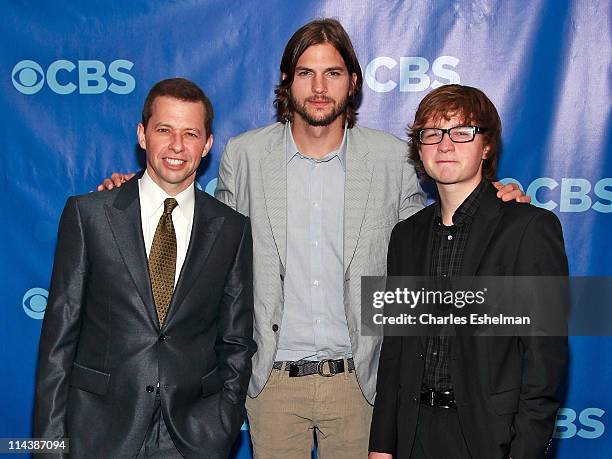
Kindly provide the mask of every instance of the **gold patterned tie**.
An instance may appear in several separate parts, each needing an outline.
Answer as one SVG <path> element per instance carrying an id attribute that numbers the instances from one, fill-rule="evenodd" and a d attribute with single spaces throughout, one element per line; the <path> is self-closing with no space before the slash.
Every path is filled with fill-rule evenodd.
<path id="1" fill-rule="evenodd" d="M 174 198 L 167 198 L 164 202 L 164 211 L 158 223 L 152 244 L 149 257 L 149 268 L 151 279 L 153 295 L 155 303 L 160 326 L 162 327 L 173 295 L 176 265 L 177 242 L 171 214 L 174 209 L 178 204 Z"/>

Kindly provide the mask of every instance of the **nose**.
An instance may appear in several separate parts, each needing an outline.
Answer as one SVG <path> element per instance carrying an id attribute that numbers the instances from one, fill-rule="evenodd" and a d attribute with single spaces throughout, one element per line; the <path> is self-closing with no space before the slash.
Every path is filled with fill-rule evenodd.
<path id="1" fill-rule="evenodd" d="M 169 146 L 170 150 L 174 151 L 176 153 L 183 151 L 184 149 L 183 139 L 181 134 L 179 133 L 174 133 L 173 135 Z"/>
<path id="2" fill-rule="evenodd" d="M 327 91 L 326 83 L 325 79 L 323 75 L 315 75 L 312 80 L 312 89 L 313 93 L 318 94 L 325 94 Z"/>
<path id="3" fill-rule="evenodd" d="M 441 141 L 438 145 L 438 151 L 445 152 L 452 151 L 454 148 L 454 144 L 450 138 L 449 134 L 445 132 L 442 137 Z"/>

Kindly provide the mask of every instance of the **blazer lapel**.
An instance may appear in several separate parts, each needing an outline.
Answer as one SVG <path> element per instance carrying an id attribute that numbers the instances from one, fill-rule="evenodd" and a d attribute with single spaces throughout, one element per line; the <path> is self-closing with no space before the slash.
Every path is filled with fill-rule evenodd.
<path id="1" fill-rule="evenodd" d="M 286 142 L 285 135 L 280 135 L 268 147 L 268 154 L 261 159 L 260 164 L 262 172 L 265 203 L 268 217 L 279 256 L 284 269 L 286 265 L 287 212 L 287 185 L 286 162 Z"/>
<path id="2" fill-rule="evenodd" d="M 469 236 L 465 250 L 463 266 L 460 275 L 465 276 L 474 276 L 477 272 L 480 264 L 498 224 L 501 220 L 500 201 L 496 196 L 496 190 L 492 185 L 488 184 L 485 190 L 480 203 L 473 220 Z"/>
<path id="3" fill-rule="evenodd" d="M 357 243 L 360 233 L 368 201 L 370 191 L 373 167 L 368 161 L 368 150 L 360 150 L 368 143 L 355 141 L 353 132 L 350 128 L 347 133 L 346 165 L 344 219 L 344 267 L 345 273 L 348 268 L 354 255 Z"/>
<path id="4" fill-rule="evenodd" d="M 424 277 L 429 277 L 434 233 L 432 230 L 432 223 L 434 215 L 434 205 L 428 207 L 426 211 L 421 214 L 423 218 L 414 224 L 414 241 L 419 241 L 411 247 L 414 249 L 412 253 L 404 254 L 408 261 L 408 271 L 406 275 Z M 423 354 L 426 350 L 427 346 L 427 336 L 420 335 L 419 338 Z"/>
<path id="5" fill-rule="evenodd" d="M 196 190 L 195 198 L 193 223 L 188 250 L 178 279 L 175 288 L 172 300 L 170 304 L 166 320 L 164 322 L 164 326 L 171 322 L 173 316 L 179 308 L 186 295 L 190 290 L 194 282 L 198 279 L 199 275 L 207 261 L 209 255 L 223 225 L 224 217 L 211 215 L 214 210 L 207 202 L 206 198 L 201 191 Z"/>
<path id="6" fill-rule="evenodd" d="M 112 205 L 106 205 L 105 208 L 109 226 L 122 258 L 133 280 L 135 287 L 145 306 L 152 321 L 158 325 L 152 292 L 148 267 L 148 261 L 142 233 L 141 212 L 139 198 L 137 176 L 122 186 Z"/>

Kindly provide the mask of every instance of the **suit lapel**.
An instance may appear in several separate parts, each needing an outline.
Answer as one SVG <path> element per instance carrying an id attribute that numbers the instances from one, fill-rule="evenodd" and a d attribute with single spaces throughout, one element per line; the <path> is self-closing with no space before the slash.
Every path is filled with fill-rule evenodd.
<path id="1" fill-rule="evenodd" d="M 428 277 L 430 273 L 431 257 L 434 233 L 432 230 L 432 223 L 434 216 L 434 205 L 427 208 L 422 214 L 422 218 L 414 224 L 414 239 L 417 243 L 413 245 L 413 252 L 404 255 L 408 261 L 409 268 L 407 275 Z M 421 335 L 419 338 L 423 353 L 427 350 L 427 336 Z"/>
<path id="2" fill-rule="evenodd" d="M 496 189 L 490 184 L 487 185 L 472 224 L 468 241 L 465 249 L 463 266 L 460 275 L 465 276 L 474 276 L 477 272 L 483 257 L 501 219 L 500 201 L 496 196 Z"/>
<path id="3" fill-rule="evenodd" d="M 286 162 L 286 140 L 284 134 L 274 139 L 268 147 L 268 153 L 262 158 L 260 163 L 262 171 L 265 203 L 268 217 L 279 256 L 282 266 L 286 267 L 287 211 L 287 185 Z"/>
<path id="4" fill-rule="evenodd" d="M 217 216 L 213 215 L 214 209 L 208 202 L 206 198 L 201 191 L 196 190 L 194 208 L 194 213 L 192 229 L 188 248 L 184 262 L 178 279 L 175 288 L 173 296 L 164 325 L 171 323 L 172 317 L 175 315 L 186 295 L 191 289 L 194 282 L 198 279 L 199 275 L 207 261 L 209 255 L 223 225 L 224 217 Z"/>
<path id="5" fill-rule="evenodd" d="M 122 258 L 131 276 L 137 291 L 143 302 L 152 321 L 158 324 L 151 287 L 148 264 L 142 231 L 141 214 L 138 189 L 138 176 L 127 182 L 119 191 L 112 205 L 106 205 L 105 208 L 109 226 Z"/>
<path id="6" fill-rule="evenodd" d="M 368 161 L 368 151 L 363 149 L 368 143 L 356 141 L 352 128 L 347 131 L 346 166 L 344 220 L 344 267 L 345 273 L 348 268 L 354 255 L 357 243 L 360 233 L 369 197 L 373 167 Z"/>

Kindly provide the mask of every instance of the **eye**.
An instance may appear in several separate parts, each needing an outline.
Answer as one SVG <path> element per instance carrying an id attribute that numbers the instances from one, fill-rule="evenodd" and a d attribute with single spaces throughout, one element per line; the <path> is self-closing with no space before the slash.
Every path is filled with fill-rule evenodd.
<path id="1" fill-rule="evenodd" d="M 197 138 L 195 139 L 199 138 L 199 136 L 196 132 L 187 132 L 186 134 L 187 136 L 193 138 Z"/>
<path id="2" fill-rule="evenodd" d="M 298 76 L 303 77 L 310 75 L 311 72 L 306 70 L 299 70 L 297 73 Z"/>
<path id="3" fill-rule="evenodd" d="M 335 77 L 341 76 L 341 72 L 337 71 L 333 70 L 335 71 L 332 71 L 328 72 L 329 77 L 330 76 Z"/>
<path id="4" fill-rule="evenodd" d="M 164 133 L 169 132 L 169 129 L 164 127 L 158 127 L 156 130 L 156 132 Z"/>

